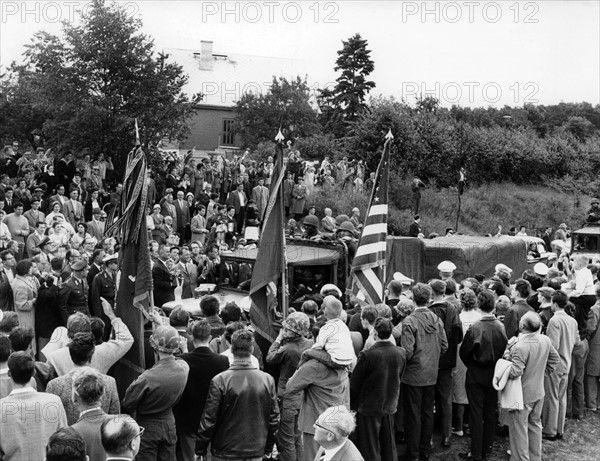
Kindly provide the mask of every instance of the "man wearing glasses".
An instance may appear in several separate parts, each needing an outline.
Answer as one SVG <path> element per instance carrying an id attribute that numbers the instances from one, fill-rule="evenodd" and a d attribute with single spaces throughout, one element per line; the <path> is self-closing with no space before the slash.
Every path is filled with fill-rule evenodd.
<path id="1" fill-rule="evenodd" d="M 326 409 L 318 418 L 314 425 L 314 439 L 320 446 L 314 461 L 365 461 L 355 444 L 347 438 L 354 431 L 356 424 L 353 414 L 344 406 L 334 406 Z"/>
<path id="2" fill-rule="evenodd" d="M 145 429 L 138 425 L 134 419 L 127 415 L 122 414 L 110 417 L 102 423 L 101 430 L 101 439 L 102 445 L 106 453 L 106 461 L 116 460 L 125 461 L 129 460 L 133 461 L 139 450 L 141 437 Z"/>

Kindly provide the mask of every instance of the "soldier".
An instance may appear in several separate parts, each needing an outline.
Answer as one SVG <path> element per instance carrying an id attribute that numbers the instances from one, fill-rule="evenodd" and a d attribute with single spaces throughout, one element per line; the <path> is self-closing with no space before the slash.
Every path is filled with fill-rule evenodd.
<path id="1" fill-rule="evenodd" d="M 95 276 L 92 282 L 90 304 L 92 315 L 99 317 L 104 321 L 105 327 L 103 337 L 104 341 L 108 341 L 112 326 L 110 320 L 103 312 L 101 298 L 105 298 L 114 310 L 115 304 L 115 299 L 117 290 L 116 277 L 118 269 L 118 253 L 107 255 L 102 259 L 103 265 L 103 270 Z"/>
<path id="2" fill-rule="evenodd" d="M 66 282 L 62 284 L 59 295 L 59 309 L 64 325 L 66 325 L 68 317 L 75 312 L 80 312 L 86 315 L 90 315 L 88 304 L 88 298 L 89 290 L 86 278 L 88 270 L 87 262 L 83 260 L 78 260 L 71 264 L 71 276 Z"/>
<path id="3" fill-rule="evenodd" d="M 454 280 L 453 278 L 453 274 L 456 269 L 456 268 L 455 264 L 450 261 L 442 261 L 438 266 L 437 268 L 439 272 L 440 278 L 441 280 L 445 281 L 449 279 Z"/>
<path id="4" fill-rule="evenodd" d="M 305 231 L 301 237 L 305 239 L 319 241 L 323 239 L 322 233 L 318 230 L 319 220 L 315 215 L 309 215 L 304 218 L 303 223 Z"/>

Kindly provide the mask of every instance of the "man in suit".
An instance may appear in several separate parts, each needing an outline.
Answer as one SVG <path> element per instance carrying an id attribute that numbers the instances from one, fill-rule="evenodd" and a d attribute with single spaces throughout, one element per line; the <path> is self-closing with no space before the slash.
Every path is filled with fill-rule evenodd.
<path id="1" fill-rule="evenodd" d="M 45 214 L 40 211 L 40 206 L 41 202 L 37 199 L 33 199 L 31 202 L 31 207 L 28 211 L 24 212 L 23 216 L 28 220 L 30 229 L 30 233 L 34 232 L 38 222 L 45 222 Z"/>
<path id="2" fill-rule="evenodd" d="M 106 453 L 106 461 L 119 460 L 134 460 L 140 448 L 141 438 L 144 431 L 136 422 L 134 419 L 127 415 L 123 414 L 121 415 L 110 416 L 107 420 L 103 422 L 100 429 L 100 433 L 102 445 Z"/>
<path id="3" fill-rule="evenodd" d="M 84 212 L 83 205 L 78 201 L 79 195 L 79 190 L 74 188 L 70 192 L 70 199 L 64 204 L 63 211 L 65 218 L 71 225 L 76 232 L 77 229 L 77 224 L 80 222 L 84 222 Z"/>
<path id="4" fill-rule="evenodd" d="M 320 447 L 313 461 L 327 460 L 332 461 L 365 461 L 360 451 L 356 447 L 348 438 L 356 426 L 355 418 L 345 406 L 341 405 L 327 408 L 318 418 L 314 424 L 315 435 L 313 436 Z"/>
<path id="5" fill-rule="evenodd" d="M 95 252 L 101 252 L 95 257 L 101 261 L 103 270 L 95 275 L 90 286 L 90 292 L 89 303 L 90 311 L 93 316 L 99 317 L 104 321 L 105 325 L 103 340 L 108 341 L 111 331 L 111 324 L 110 319 L 103 313 L 102 299 L 106 300 L 114 309 L 117 290 L 118 252 L 108 256 L 101 250 L 95 250 Z M 94 265 L 98 264 L 94 261 Z"/>
<path id="6" fill-rule="evenodd" d="M 67 188 L 75 174 L 76 170 L 76 166 L 73 157 L 72 153 L 68 150 L 63 158 L 58 161 L 56 170 L 56 174 L 60 183 L 64 185 L 65 188 Z"/>
<path id="7" fill-rule="evenodd" d="M 184 196 L 184 192 L 180 190 L 177 193 L 177 199 L 174 203 L 175 210 L 176 214 L 176 227 L 182 243 L 185 237 L 186 233 L 186 228 L 189 224 L 191 219 L 190 214 L 188 203 Z"/>
<path id="8" fill-rule="evenodd" d="M 46 224 L 44 220 L 42 220 L 37 222 L 30 234 L 27 238 L 25 248 L 27 254 L 29 258 L 31 258 L 41 253 L 41 249 L 39 247 L 40 243 L 46 238 L 45 233 L 46 228 Z"/>
<path id="9" fill-rule="evenodd" d="M 239 183 L 237 186 L 236 190 L 230 192 L 227 201 L 227 205 L 234 206 L 235 212 L 234 217 L 235 222 L 236 220 L 237 233 L 241 234 L 243 227 L 246 213 L 245 213 L 248 200 L 246 195 L 243 190 L 244 188 L 243 184 Z"/>
<path id="10" fill-rule="evenodd" d="M 160 308 L 164 303 L 175 300 L 174 289 L 177 284 L 174 276 L 167 267 L 166 262 L 169 257 L 170 251 L 170 246 L 166 245 L 159 245 L 158 256 L 152 269 L 152 271 L 154 290 L 154 305 Z"/>
<path id="11" fill-rule="evenodd" d="M 417 236 L 421 233 L 420 224 L 420 216 L 415 214 L 413 223 L 411 223 L 409 227 L 409 231 L 408 235 L 411 237 L 419 237 Z"/>
<path id="12" fill-rule="evenodd" d="M 258 180 L 258 185 L 253 189 L 252 194 L 252 198 L 256 203 L 259 210 L 259 217 L 261 221 L 264 219 L 264 215 L 269 199 L 269 189 L 264 185 L 265 181 L 263 177 Z"/>
<path id="13" fill-rule="evenodd" d="M 32 387 L 31 380 L 35 372 L 35 363 L 30 353 L 22 351 L 13 353 L 8 360 L 8 374 L 13 384 L 13 389 L 8 396 L 0 400 L 0 413 L 2 417 L 0 421 L 0 458 L 7 460 L 15 459 L 30 460 L 43 460 L 45 456 L 45 449 L 51 435 L 59 429 L 67 425 L 64 407 L 61 401 L 57 396 L 43 392 L 38 392 Z"/>
<path id="14" fill-rule="evenodd" d="M 68 346 L 70 356 L 73 362 L 74 367 L 69 373 L 54 379 L 47 384 L 46 392 L 57 395 L 61 400 L 64 407 L 68 425 L 72 425 L 77 422 L 83 409 L 77 407 L 73 399 L 73 385 L 78 379 L 80 373 L 93 373 L 102 384 L 104 390 L 101 396 L 98 396 L 98 405 L 106 414 L 120 414 L 120 408 L 119 398 L 117 390 L 115 378 L 100 373 L 91 367 L 91 360 L 95 351 L 94 338 L 92 333 L 76 333 L 72 339 Z"/>
<path id="15" fill-rule="evenodd" d="M 14 207 L 15 199 L 13 195 L 13 188 L 9 186 L 5 190 L 4 207 L 4 211 L 7 215 L 14 212 Z"/>
<path id="16" fill-rule="evenodd" d="M 180 251 L 180 259 L 174 268 L 177 271 L 181 271 L 183 277 L 182 292 L 182 299 L 194 298 L 194 290 L 198 285 L 198 273 L 196 265 L 191 261 L 191 251 L 188 246 L 183 246 Z"/>
<path id="17" fill-rule="evenodd" d="M 398 347 L 390 342 L 393 326 L 391 320 L 379 317 L 375 322 L 374 329 L 375 344 L 369 349 L 362 352 L 359 356 L 357 364 L 351 376 L 351 408 L 357 411 L 358 426 L 357 435 L 357 441 L 363 456 L 370 460 L 396 460 L 398 456 L 394 434 L 394 415 L 397 408 L 400 391 L 400 383 L 406 360 L 406 352 L 402 347 Z"/>
<path id="18" fill-rule="evenodd" d="M 93 237 L 100 241 L 102 240 L 104 233 L 105 225 L 105 221 L 101 220 L 102 212 L 100 208 L 94 208 L 93 213 L 92 220 L 87 223 L 88 227 L 87 232 Z"/>
<path id="19" fill-rule="evenodd" d="M 193 323 L 191 329 L 194 347 L 193 351 L 180 355 L 178 358 L 188 363 L 190 369 L 185 389 L 180 400 L 173 409 L 178 433 L 177 457 L 178 461 L 193 461 L 196 435 L 200 422 L 212 378 L 229 368 L 229 361 L 225 356 L 211 352 L 209 345 L 211 338 L 211 325 L 203 319 Z"/>
<path id="20" fill-rule="evenodd" d="M 532 311 L 521 316 L 519 323 L 520 335 L 509 340 L 505 354 L 505 358 L 513 363 L 509 373 L 509 380 L 521 376 L 524 410 L 515 410 L 508 412 L 509 435 L 511 454 L 511 460 L 540 460 L 542 456 L 542 431 L 541 416 L 545 392 L 544 387 L 544 375 L 554 373 L 560 362 L 560 357 L 547 336 L 541 335 L 541 320 L 538 314 Z"/>
<path id="21" fill-rule="evenodd" d="M 528 312 L 533 312 L 533 308 L 526 302 L 531 292 L 531 285 L 529 281 L 522 279 L 518 279 L 515 284 L 512 295 L 515 302 L 509 309 L 504 319 L 504 324 L 507 337 L 509 340 L 513 337 L 517 336 L 519 332 L 519 323 L 524 314 Z"/>
<path id="22" fill-rule="evenodd" d="M 86 278 L 90 291 L 90 300 L 91 298 L 92 284 L 95 276 L 101 272 L 103 268 L 103 260 L 106 255 L 103 249 L 94 249 L 92 254 L 90 267 Z M 91 308 L 92 315 L 100 316 L 95 312 L 102 312 L 100 307 L 100 311 L 95 311 Z"/>
<path id="23" fill-rule="evenodd" d="M 68 199 L 65 195 L 65 185 L 59 184 L 56 189 L 56 194 L 49 197 L 46 206 L 43 211 L 48 213 L 52 211 L 52 204 L 57 201 L 61 206 L 60 212 L 64 214 L 64 207 L 68 200 Z"/>
<path id="24" fill-rule="evenodd" d="M 176 208 L 173 203 L 173 193 L 172 189 L 167 189 L 165 196 L 160 202 L 161 206 L 161 213 L 163 217 L 170 216 L 175 222 L 177 218 Z"/>
<path id="25" fill-rule="evenodd" d="M 86 278 L 88 270 L 87 262 L 83 260 L 79 260 L 71 264 L 71 277 L 65 282 L 61 286 L 59 294 L 59 310 L 65 326 L 69 316 L 76 312 L 81 312 L 89 316 L 90 314 L 88 303 L 89 289 Z"/>
<path id="26" fill-rule="evenodd" d="M 0 251 L 0 305 L 2 306 L 2 310 L 7 311 L 14 311 L 14 298 L 11 283 L 14 278 L 14 273 L 11 267 L 6 265 L 6 263 L 11 264 L 16 262 L 13 254 L 8 250 Z"/>

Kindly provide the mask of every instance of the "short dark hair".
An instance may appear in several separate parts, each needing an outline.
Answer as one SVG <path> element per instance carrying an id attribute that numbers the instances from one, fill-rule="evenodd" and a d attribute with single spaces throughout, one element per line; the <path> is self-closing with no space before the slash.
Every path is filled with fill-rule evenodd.
<path id="1" fill-rule="evenodd" d="M 212 316 L 218 314 L 220 305 L 218 299 L 214 296 L 205 296 L 200 302 L 200 308 L 202 312 L 205 316 Z"/>
<path id="2" fill-rule="evenodd" d="M 230 323 L 226 325 L 224 335 L 226 341 L 231 342 L 232 337 L 235 332 L 239 330 L 242 330 L 246 328 L 246 325 L 242 322 L 237 321 L 239 322 L 230 322 Z"/>
<path id="3" fill-rule="evenodd" d="M 81 435 L 76 430 L 69 426 L 58 429 L 49 439 L 46 448 L 46 461 L 86 461 L 86 447 L 85 442 Z"/>
<path id="4" fill-rule="evenodd" d="M 231 350 L 234 357 L 248 358 L 251 356 L 253 349 L 254 338 L 252 333 L 245 329 L 236 331 L 232 336 L 231 345 Z"/>
<path id="5" fill-rule="evenodd" d="M 518 279 L 515 283 L 515 289 L 519 294 L 520 298 L 526 299 L 529 295 L 531 291 L 531 286 L 530 282 L 524 279 Z"/>
<path id="6" fill-rule="evenodd" d="M 222 320 L 225 325 L 231 322 L 239 321 L 241 317 L 241 310 L 239 306 L 234 302 L 228 302 L 220 314 Z"/>
<path id="7" fill-rule="evenodd" d="M 553 279 L 548 280 L 547 285 L 550 288 L 552 288 L 556 290 L 556 291 L 560 291 L 562 284 L 560 279 L 556 278 L 551 278 Z"/>
<path id="8" fill-rule="evenodd" d="M 95 349 L 94 336 L 90 333 L 76 333 L 72 339 L 68 346 L 70 356 L 74 364 L 80 366 L 84 365 L 90 361 L 94 353 Z"/>
<path id="9" fill-rule="evenodd" d="M 0 322 L 0 333 L 6 334 L 6 335 L 10 334 L 13 330 L 19 326 L 18 314 L 13 311 L 4 312 L 4 316 Z"/>
<path id="10" fill-rule="evenodd" d="M 452 295 L 456 293 L 457 285 L 456 287 L 456 282 L 452 279 L 449 279 L 445 280 L 446 285 L 446 289 L 445 294 L 448 295 Z"/>
<path id="11" fill-rule="evenodd" d="M 493 294 L 489 291 L 482 291 L 477 295 L 477 299 L 479 307 L 482 312 L 488 313 L 492 312 L 495 307 L 495 299 Z"/>
<path id="12" fill-rule="evenodd" d="M 374 328 L 377 333 L 378 337 L 383 340 L 387 340 L 391 336 L 393 327 L 392 321 L 382 317 L 380 317 L 375 320 Z"/>
<path id="13" fill-rule="evenodd" d="M 95 316 L 90 319 L 91 332 L 94 338 L 95 345 L 99 345 L 103 342 L 103 338 L 105 326 L 105 322 L 100 318 Z"/>
<path id="14" fill-rule="evenodd" d="M 28 327 L 18 326 L 10 333 L 9 337 L 13 351 L 26 351 L 32 342 L 35 336 L 33 328 Z"/>
<path id="15" fill-rule="evenodd" d="M 316 314 L 318 310 L 318 306 L 316 302 L 312 300 L 306 300 L 308 301 L 304 301 L 301 307 L 301 311 L 306 314 L 309 315 L 316 315 Z"/>
<path id="16" fill-rule="evenodd" d="M 14 202 L 13 208 L 15 209 L 20 207 L 24 207 L 23 203 L 21 202 L 16 202 L 15 204 Z"/>
<path id="17" fill-rule="evenodd" d="M 9 250 L 4 250 L 0 252 L 0 258 L 2 261 L 6 261 L 7 257 L 10 256 L 14 256 L 14 254 Z"/>
<path id="18" fill-rule="evenodd" d="M 374 324 L 379 315 L 377 309 L 373 306 L 367 306 L 361 311 L 360 316 L 361 320 L 366 320 L 370 325 Z"/>
<path id="19" fill-rule="evenodd" d="M 559 308 L 564 309 L 566 308 L 569 299 L 567 294 L 565 292 L 561 291 L 557 291 L 553 294 L 552 298 L 552 302 L 556 304 Z"/>
<path id="20" fill-rule="evenodd" d="M 440 296 L 445 295 L 446 289 L 446 283 L 443 281 L 438 279 L 434 279 L 429 281 L 428 285 L 431 287 L 432 291 L 435 295 Z"/>
<path id="21" fill-rule="evenodd" d="M 17 351 L 12 353 L 8 359 L 8 368 L 11 374 L 11 379 L 17 384 L 24 385 L 28 383 L 34 375 L 35 371 L 35 365 L 33 357 L 29 353 L 22 351 Z"/>
<path id="22" fill-rule="evenodd" d="M 20 276 L 26 276 L 33 265 L 32 261 L 28 259 L 23 259 L 17 263 L 15 270 L 17 275 Z"/>
<path id="23" fill-rule="evenodd" d="M 412 289 L 413 296 L 413 300 L 418 307 L 426 306 L 431 298 L 432 290 L 430 286 L 426 284 L 422 283 L 417 283 Z"/>
<path id="24" fill-rule="evenodd" d="M 12 351 L 11 343 L 8 337 L 4 336 L 0 336 L 0 362 L 6 362 L 8 359 Z"/>
<path id="25" fill-rule="evenodd" d="M 205 342 L 211 337 L 211 327 L 209 323 L 205 319 L 201 319 L 194 322 L 191 327 L 191 333 L 194 339 L 198 341 Z"/>

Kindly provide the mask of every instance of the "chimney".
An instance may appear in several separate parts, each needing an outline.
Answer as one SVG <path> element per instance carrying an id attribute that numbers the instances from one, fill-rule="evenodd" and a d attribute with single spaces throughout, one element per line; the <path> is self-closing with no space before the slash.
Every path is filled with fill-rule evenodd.
<path id="1" fill-rule="evenodd" d="M 213 67 L 213 41 L 208 41 L 202 40 L 201 43 L 200 62 L 200 66 L 199 66 L 201 70 L 205 70 L 212 71 Z"/>

